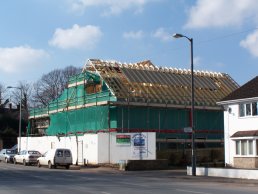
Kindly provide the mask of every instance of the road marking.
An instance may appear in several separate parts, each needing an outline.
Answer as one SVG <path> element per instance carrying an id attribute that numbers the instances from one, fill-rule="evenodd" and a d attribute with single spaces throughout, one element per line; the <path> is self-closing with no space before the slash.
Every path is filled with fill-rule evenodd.
<path id="1" fill-rule="evenodd" d="M 202 194 L 210 194 L 212 193 L 203 192 L 199 192 L 188 190 L 177 189 L 175 190 L 189 193 Z"/>

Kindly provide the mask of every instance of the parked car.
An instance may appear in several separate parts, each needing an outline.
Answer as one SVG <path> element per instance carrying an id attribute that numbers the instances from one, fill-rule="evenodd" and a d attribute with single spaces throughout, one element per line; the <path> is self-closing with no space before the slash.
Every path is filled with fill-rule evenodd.
<path id="1" fill-rule="evenodd" d="M 38 158 L 37 161 L 37 166 L 40 167 L 43 165 L 47 165 L 49 169 L 53 168 L 55 168 L 58 166 L 65 166 L 67 170 L 68 168 L 69 170 L 70 165 L 72 165 L 72 154 L 70 149 L 60 148 L 56 148 L 58 149 L 52 149 L 46 152 L 43 156 Z"/>
<path id="2" fill-rule="evenodd" d="M 17 153 L 16 150 L 10 149 L 2 149 L 0 152 L 0 161 L 5 161 L 6 163 L 13 162 L 13 158 L 16 153 Z"/>
<path id="3" fill-rule="evenodd" d="M 14 156 L 13 160 L 14 164 L 21 163 L 25 166 L 28 164 L 35 164 L 37 163 L 37 159 L 41 156 L 40 152 L 33 150 L 22 150 L 22 151 Z"/>

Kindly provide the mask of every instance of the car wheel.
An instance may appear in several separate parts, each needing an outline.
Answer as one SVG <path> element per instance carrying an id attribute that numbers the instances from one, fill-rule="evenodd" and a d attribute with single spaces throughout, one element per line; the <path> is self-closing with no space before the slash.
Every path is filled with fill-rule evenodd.
<path id="1" fill-rule="evenodd" d="M 37 167 L 40 168 L 41 166 L 40 161 L 37 161 Z"/>
<path id="2" fill-rule="evenodd" d="M 26 166 L 27 164 L 26 165 L 26 160 L 23 160 L 23 165 Z"/>
<path id="3" fill-rule="evenodd" d="M 5 158 L 5 162 L 8 163 L 8 158 Z"/>
<path id="4" fill-rule="evenodd" d="M 51 169 L 52 169 L 53 166 L 52 165 L 50 160 L 48 163 L 48 168 Z"/>
<path id="5" fill-rule="evenodd" d="M 13 160 L 14 164 L 15 166 L 16 164 L 16 159 Z"/>
<path id="6" fill-rule="evenodd" d="M 66 165 L 65 168 L 68 169 L 70 168 L 70 165 Z"/>

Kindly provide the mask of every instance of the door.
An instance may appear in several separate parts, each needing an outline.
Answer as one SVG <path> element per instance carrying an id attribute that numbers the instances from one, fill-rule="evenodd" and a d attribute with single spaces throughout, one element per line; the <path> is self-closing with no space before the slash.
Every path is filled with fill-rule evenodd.
<path id="1" fill-rule="evenodd" d="M 63 164 L 65 159 L 64 154 L 64 150 L 60 149 L 57 149 L 55 153 L 55 163 L 59 164 Z"/>
<path id="2" fill-rule="evenodd" d="M 78 159 L 77 157 L 78 164 L 84 164 L 84 160 L 82 159 L 84 159 L 83 154 L 83 141 L 78 141 L 78 157 L 77 155 Z"/>
<path id="3" fill-rule="evenodd" d="M 16 158 L 15 156 L 16 159 L 17 164 L 18 163 L 22 163 L 23 153 L 25 151 L 21 151 L 20 154 L 19 152 L 17 156 L 16 154 Z"/>

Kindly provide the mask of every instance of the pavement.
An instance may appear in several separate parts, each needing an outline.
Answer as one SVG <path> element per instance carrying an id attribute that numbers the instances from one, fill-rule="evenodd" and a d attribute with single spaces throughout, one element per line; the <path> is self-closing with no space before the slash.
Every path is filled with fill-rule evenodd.
<path id="1" fill-rule="evenodd" d="M 73 165 L 69 168 L 72 170 L 79 170 L 82 172 L 92 172 L 110 174 L 122 174 L 126 176 L 135 175 L 133 176 L 137 175 L 141 177 L 147 177 L 164 178 L 168 178 L 180 180 L 186 180 L 196 182 L 211 182 L 226 183 L 247 184 L 254 185 L 258 186 L 258 180 L 249 179 L 231 178 L 220 177 L 202 176 L 193 176 L 187 175 L 187 173 L 186 169 L 178 169 L 158 170 L 134 171 L 122 171 L 116 168 L 111 167 L 93 166 L 77 166 Z"/>

